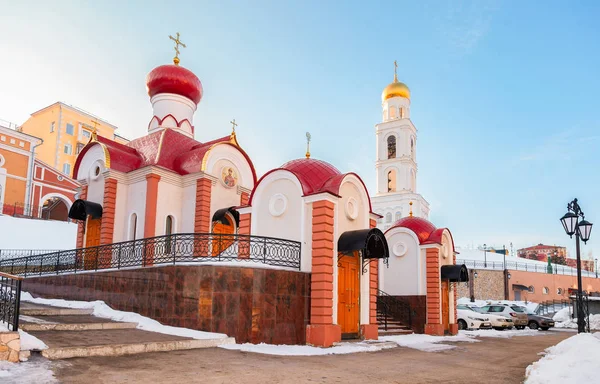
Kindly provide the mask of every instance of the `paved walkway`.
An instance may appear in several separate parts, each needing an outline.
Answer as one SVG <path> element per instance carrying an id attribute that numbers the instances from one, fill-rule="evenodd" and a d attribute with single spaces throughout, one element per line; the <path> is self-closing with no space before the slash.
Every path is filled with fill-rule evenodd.
<path id="1" fill-rule="evenodd" d="M 63 361 L 55 365 L 56 377 L 63 383 L 229 383 L 405 383 L 522 383 L 526 366 L 540 358 L 538 353 L 574 334 L 569 332 L 548 332 L 543 336 L 525 336 L 508 339 L 482 338 L 480 343 L 456 343 L 457 348 L 443 352 L 431 353 L 405 348 L 396 348 L 373 353 L 362 353 L 313 357 L 296 357 L 274 356 L 225 350 L 220 348 L 147 354 L 131 356 L 78 358 Z"/>

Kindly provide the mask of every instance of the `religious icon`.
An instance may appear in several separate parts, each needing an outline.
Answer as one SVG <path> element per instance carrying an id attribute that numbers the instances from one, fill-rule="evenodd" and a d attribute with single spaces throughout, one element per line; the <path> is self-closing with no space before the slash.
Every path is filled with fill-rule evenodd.
<path id="1" fill-rule="evenodd" d="M 222 180 L 224 184 L 227 188 L 233 188 L 237 183 L 237 174 L 233 168 L 229 167 L 224 167 L 222 171 Z"/>

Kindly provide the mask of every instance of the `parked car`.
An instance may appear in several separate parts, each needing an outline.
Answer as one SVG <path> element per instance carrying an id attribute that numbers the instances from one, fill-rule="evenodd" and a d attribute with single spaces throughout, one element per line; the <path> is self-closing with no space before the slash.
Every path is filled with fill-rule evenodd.
<path id="1" fill-rule="evenodd" d="M 512 319 L 497 315 L 488 313 L 484 311 L 479 307 L 469 305 L 465 305 L 459 304 L 457 307 L 457 313 L 459 309 L 463 310 L 467 309 L 475 312 L 485 316 L 489 320 L 491 327 L 497 330 L 512 329 L 514 325 Z"/>
<path id="2" fill-rule="evenodd" d="M 523 307 L 520 307 L 525 310 L 528 317 L 528 325 L 530 329 L 540 329 L 544 331 L 548 330 L 549 328 L 554 327 L 555 321 L 551 318 L 535 314 L 531 311 Z"/>
<path id="3" fill-rule="evenodd" d="M 512 320 L 516 329 L 524 329 L 529 323 L 526 311 L 521 307 L 517 305 L 513 304 L 492 304 L 481 307 L 484 312 L 506 317 Z"/>
<path id="4" fill-rule="evenodd" d="M 458 326 L 459 330 L 472 329 L 491 329 L 492 325 L 487 314 L 484 315 L 465 305 L 457 305 L 457 316 Z"/>

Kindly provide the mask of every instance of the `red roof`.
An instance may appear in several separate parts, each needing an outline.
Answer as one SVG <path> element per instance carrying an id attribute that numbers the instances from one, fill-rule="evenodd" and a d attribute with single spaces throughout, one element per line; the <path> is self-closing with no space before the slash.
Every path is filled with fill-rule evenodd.
<path id="1" fill-rule="evenodd" d="M 233 146 L 242 153 L 248 162 L 253 174 L 253 181 L 256 182 L 256 173 L 252 162 L 247 154 L 236 143 L 232 143 L 230 135 L 205 143 L 199 142 L 192 138 L 171 129 L 164 129 L 131 141 L 125 145 L 103 137 L 98 136 L 98 142 L 90 142 L 83 148 L 76 161 L 73 175 L 77 175 L 81 160 L 86 152 L 94 145 L 100 144 L 105 146 L 109 153 L 110 159 L 110 168 L 123 172 L 128 172 L 148 166 L 158 166 L 182 175 L 201 171 L 203 161 L 205 156 L 212 146 L 220 143 Z"/>
<path id="2" fill-rule="evenodd" d="M 385 233 L 395 228 L 406 228 L 412 231 L 418 237 L 420 245 L 427 244 L 442 244 L 442 240 L 443 232 L 448 228 L 437 228 L 429 221 L 425 219 L 413 216 L 411 216 L 402 218 L 394 223 Z M 454 251 L 454 245 L 452 236 L 450 232 L 450 236 L 452 241 L 452 248 Z"/>
<path id="3" fill-rule="evenodd" d="M 154 68 L 147 76 L 146 81 L 148 93 L 150 97 L 154 96 L 161 93 L 171 93 L 180 95 L 192 100 L 194 103 L 198 104 L 202 98 L 203 90 L 201 82 L 195 74 L 189 70 L 178 65 L 171 65 L 164 65 Z"/>

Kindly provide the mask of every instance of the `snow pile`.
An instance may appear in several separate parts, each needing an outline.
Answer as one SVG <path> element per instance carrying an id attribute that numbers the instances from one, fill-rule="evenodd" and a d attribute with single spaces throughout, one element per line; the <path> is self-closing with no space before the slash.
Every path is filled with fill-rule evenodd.
<path id="1" fill-rule="evenodd" d="M 600 333 L 591 334 L 587 333 L 583 333 L 571 337 L 545 350 L 546 355 L 538 361 L 528 366 L 526 370 L 526 384 L 581 383 L 590 383 L 597 382 L 600 371 L 600 357 L 597 355 L 600 350 Z"/>
<path id="2" fill-rule="evenodd" d="M 251 352 L 270 355 L 291 356 L 318 356 L 336 354 L 346 354 L 362 352 L 374 352 L 389 348 L 395 347 L 394 345 L 372 342 L 374 343 L 361 342 L 356 343 L 341 343 L 329 348 L 325 348 L 302 345 L 275 345 L 262 343 L 258 344 L 249 344 L 251 343 L 221 345 L 218 347 L 230 350 L 238 350 L 244 352 Z"/>
<path id="3" fill-rule="evenodd" d="M 11 363 L 4 361 L 0 361 L 0 382 L 4 384 L 29 383 L 58 383 L 58 380 L 54 376 L 53 372 L 51 369 L 51 361 L 37 357 L 27 362 L 15 363 Z"/>
<path id="4" fill-rule="evenodd" d="M 556 328 L 578 328 L 577 318 L 571 318 L 570 308 L 568 307 L 562 309 L 554 315 L 555 325 Z M 600 330 L 600 314 L 589 314 L 590 330 Z"/>
<path id="5" fill-rule="evenodd" d="M 526 328 L 522 330 L 511 329 L 513 330 L 489 330 L 459 331 L 468 336 L 476 337 L 503 338 L 511 338 L 515 336 L 541 336 L 546 335 L 549 333 L 533 330 Z"/>
<path id="6" fill-rule="evenodd" d="M 480 342 L 477 339 L 470 337 L 460 332 L 457 336 L 435 336 L 423 334 L 415 334 L 392 336 L 384 336 L 380 337 L 380 340 L 387 341 L 391 341 L 402 347 L 406 347 L 428 352 L 437 352 L 455 348 L 455 346 L 446 344 L 440 344 L 443 342 Z"/>
<path id="7" fill-rule="evenodd" d="M 31 294 L 23 291 L 20 300 L 39 304 L 69 308 L 84 309 L 93 309 L 93 315 L 99 317 L 121 322 L 133 322 L 138 323 L 137 328 L 142 330 L 202 340 L 205 339 L 216 339 L 227 338 L 228 336 L 224 334 L 199 331 L 186 328 L 167 326 L 162 324 L 157 321 L 136 313 L 115 310 L 111 308 L 102 301 L 94 301 L 90 302 L 65 300 L 61 299 L 53 299 L 33 298 Z"/>
<path id="8" fill-rule="evenodd" d="M 18 331 L 20 336 L 20 350 L 41 350 L 49 348 L 47 345 L 37 338 L 31 335 L 24 331 L 19 329 Z M 0 332 L 10 332 L 5 322 L 0 322 Z"/>
<path id="9" fill-rule="evenodd" d="M 2 249 L 21 249 L 24 245 L 29 249 L 54 249 L 59 250 L 74 249 L 76 246 L 77 224 L 59 221 L 41 220 L 18 218 L 4 215 L 0 215 L 0 232 L 2 235 Z M 31 236 L 32 232 L 37 235 Z"/>

